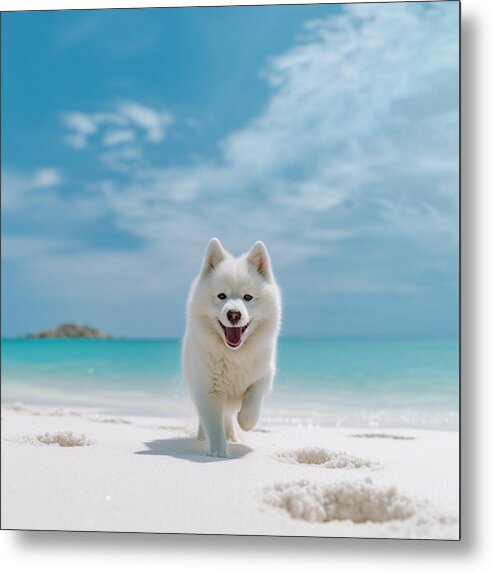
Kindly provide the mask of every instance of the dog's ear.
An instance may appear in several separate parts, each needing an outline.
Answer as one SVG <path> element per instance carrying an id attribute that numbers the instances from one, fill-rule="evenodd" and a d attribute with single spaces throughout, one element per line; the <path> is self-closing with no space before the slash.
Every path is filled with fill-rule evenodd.
<path id="1" fill-rule="evenodd" d="M 270 258 L 267 250 L 265 244 L 261 241 L 257 241 L 253 246 L 249 252 L 247 256 L 247 260 L 264 279 L 268 281 L 272 281 L 272 275 Z"/>
<path id="2" fill-rule="evenodd" d="M 222 246 L 220 242 L 217 238 L 212 238 L 210 241 L 206 250 L 202 266 L 201 274 L 204 276 L 208 275 L 211 271 L 215 269 L 219 263 L 225 259 L 226 253 Z"/>

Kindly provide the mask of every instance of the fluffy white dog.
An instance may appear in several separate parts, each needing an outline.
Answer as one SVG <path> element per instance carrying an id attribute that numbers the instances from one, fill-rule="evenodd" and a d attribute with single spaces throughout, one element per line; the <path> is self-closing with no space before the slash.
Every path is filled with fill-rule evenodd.
<path id="1" fill-rule="evenodd" d="M 192 285 L 187 308 L 187 324 L 183 345 L 182 366 L 200 419 L 198 433 L 198 439 L 208 438 L 210 456 L 229 458 L 228 441 L 237 442 L 234 417 L 244 431 L 251 430 L 257 423 L 260 413 L 262 398 L 271 388 L 275 372 L 276 347 L 281 315 L 281 296 L 272 271 L 269 255 L 263 242 L 256 242 L 248 253 L 236 258 L 225 251 L 218 239 L 213 238 L 207 248 L 200 273 Z"/>

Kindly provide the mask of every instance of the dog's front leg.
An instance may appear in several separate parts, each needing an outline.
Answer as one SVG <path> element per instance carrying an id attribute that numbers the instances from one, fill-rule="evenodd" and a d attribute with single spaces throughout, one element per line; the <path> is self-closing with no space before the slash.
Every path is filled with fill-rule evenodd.
<path id="1" fill-rule="evenodd" d="M 217 394 L 212 394 L 204 392 L 196 396 L 196 403 L 200 419 L 200 423 L 203 428 L 207 438 L 209 446 L 209 455 L 221 458 L 229 458 L 230 456 L 226 439 L 224 427 L 224 405 L 222 397 Z"/>
<path id="2" fill-rule="evenodd" d="M 273 378 L 273 374 L 266 376 L 248 387 L 248 388 L 243 396 L 241 407 L 238 416 L 238 423 L 243 430 L 248 431 L 255 427 L 260 415 L 263 395 L 269 390 Z"/>

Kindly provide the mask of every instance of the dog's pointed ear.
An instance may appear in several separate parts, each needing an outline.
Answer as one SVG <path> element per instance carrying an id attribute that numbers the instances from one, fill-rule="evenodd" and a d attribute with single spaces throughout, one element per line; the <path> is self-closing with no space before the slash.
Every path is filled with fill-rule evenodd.
<path id="1" fill-rule="evenodd" d="M 215 269 L 219 263 L 225 259 L 226 253 L 220 242 L 217 238 L 212 238 L 209 243 L 206 250 L 202 266 L 201 274 L 204 276 L 208 275 L 211 271 Z"/>
<path id="2" fill-rule="evenodd" d="M 268 281 L 272 281 L 272 275 L 270 258 L 267 250 L 265 244 L 261 241 L 257 241 L 253 246 L 249 252 L 247 256 L 247 260 L 264 279 Z"/>

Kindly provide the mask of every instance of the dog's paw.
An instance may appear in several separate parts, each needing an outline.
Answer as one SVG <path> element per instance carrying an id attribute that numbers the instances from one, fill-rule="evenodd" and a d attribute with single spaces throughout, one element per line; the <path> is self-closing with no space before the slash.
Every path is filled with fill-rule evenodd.
<path id="1" fill-rule="evenodd" d="M 241 443 L 241 439 L 234 433 L 235 434 L 228 435 L 227 439 L 230 443 L 239 444 Z"/>
<path id="2" fill-rule="evenodd" d="M 203 429 L 201 425 L 200 425 L 197 432 L 197 436 L 196 437 L 198 441 L 205 441 L 206 439 L 206 437 Z"/>
<path id="3" fill-rule="evenodd" d="M 219 458 L 223 458 L 225 459 L 230 458 L 230 454 L 227 448 L 214 449 L 210 449 L 210 450 L 208 454 L 210 457 Z"/>
<path id="4" fill-rule="evenodd" d="M 238 415 L 238 422 L 241 428 L 245 431 L 249 431 L 254 428 L 259 418 L 260 412 L 260 408 L 250 405 L 245 405 L 244 402 Z"/>

